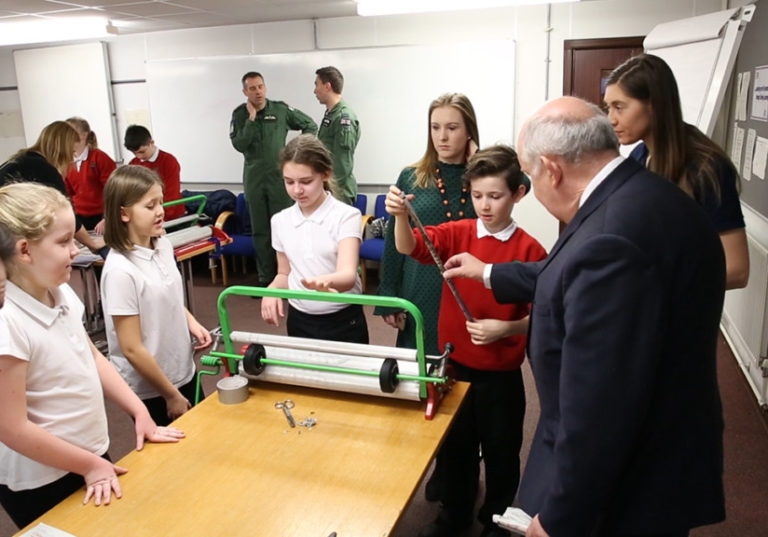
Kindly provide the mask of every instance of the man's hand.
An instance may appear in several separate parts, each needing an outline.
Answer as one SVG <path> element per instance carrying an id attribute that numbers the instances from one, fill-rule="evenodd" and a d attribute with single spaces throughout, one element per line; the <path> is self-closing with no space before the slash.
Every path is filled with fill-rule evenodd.
<path id="1" fill-rule="evenodd" d="M 536 515 L 533 519 L 526 533 L 526 537 L 549 537 L 549 535 L 543 528 L 540 523 L 538 515 Z"/>
<path id="2" fill-rule="evenodd" d="M 257 109 L 252 105 L 250 101 L 246 100 L 246 108 L 249 115 L 249 119 L 250 121 L 254 121 L 257 113 Z"/>
<path id="3" fill-rule="evenodd" d="M 462 253 L 450 257 L 444 264 L 446 270 L 443 274 L 444 279 L 455 278 L 468 278 L 482 281 L 483 277 L 483 272 L 486 264 L 470 254 L 466 253 Z"/>

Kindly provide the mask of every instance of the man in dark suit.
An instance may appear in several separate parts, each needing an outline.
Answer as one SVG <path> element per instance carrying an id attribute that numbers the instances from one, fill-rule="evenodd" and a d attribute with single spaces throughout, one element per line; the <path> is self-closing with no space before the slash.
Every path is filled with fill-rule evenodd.
<path id="1" fill-rule="evenodd" d="M 717 522 L 725 518 L 722 479 L 722 413 L 716 377 L 716 342 L 725 284 L 724 257 L 720 242 L 700 207 L 679 188 L 618 154 L 618 144 L 610 124 L 598 108 L 571 96 L 547 103 L 524 125 L 518 145 L 522 167 L 531 177 L 535 194 L 549 212 L 567 225 L 546 260 L 533 264 L 512 263 L 487 266 L 465 253 L 447 260 L 445 277 L 469 277 L 485 280 L 499 302 L 532 301 L 528 353 L 540 398 L 541 414 L 519 491 L 520 505 L 534 517 L 528 537 L 639 536 L 685 536 L 692 527 Z"/>

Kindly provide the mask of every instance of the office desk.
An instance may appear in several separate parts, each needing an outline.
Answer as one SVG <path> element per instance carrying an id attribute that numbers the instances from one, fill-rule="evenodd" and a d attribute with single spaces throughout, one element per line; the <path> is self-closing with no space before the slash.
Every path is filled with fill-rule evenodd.
<path id="1" fill-rule="evenodd" d="M 252 384 L 248 401 L 237 405 L 222 405 L 215 393 L 175 422 L 188 436 L 178 444 L 148 444 L 142 452 L 132 452 L 118 463 L 130 471 L 120 478 L 124 497 L 108 506 L 82 505 L 83 492 L 77 492 L 31 525 L 41 521 L 81 537 L 240 537 L 326 537 L 335 530 L 339 537 L 379 537 L 389 535 L 419 484 L 456 411 L 466 395 L 468 384 L 458 382 L 446 396 L 432 422 L 424 419 L 424 403 L 265 383 Z M 290 428 L 282 411 L 274 407 L 276 400 L 293 399 L 293 414 L 297 422 L 311 415 L 318 423 L 310 430 L 303 427 Z"/>

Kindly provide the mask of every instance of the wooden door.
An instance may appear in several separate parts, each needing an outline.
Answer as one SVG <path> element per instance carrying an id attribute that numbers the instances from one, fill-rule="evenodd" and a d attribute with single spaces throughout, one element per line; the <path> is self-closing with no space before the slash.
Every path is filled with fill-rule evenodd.
<path id="1" fill-rule="evenodd" d="M 605 83 L 612 70 L 629 58 L 643 52 L 643 36 L 630 37 L 578 40 L 565 40 L 564 45 L 564 84 L 563 91 L 564 95 L 571 95 L 583 98 L 601 107 L 605 90 Z"/>
<path id="2" fill-rule="evenodd" d="M 564 65 L 563 94 L 580 97 L 602 107 L 606 81 L 611 72 L 623 62 L 633 56 L 643 52 L 643 35 L 632 37 L 588 39 L 582 40 L 564 40 Z M 566 227 L 562 221 L 558 223 L 560 233 Z"/>

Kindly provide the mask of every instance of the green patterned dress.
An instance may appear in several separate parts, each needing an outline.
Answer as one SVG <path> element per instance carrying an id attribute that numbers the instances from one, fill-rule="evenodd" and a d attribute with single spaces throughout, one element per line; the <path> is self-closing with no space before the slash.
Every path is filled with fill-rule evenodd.
<path id="1" fill-rule="evenodd" d="M 400 297 L 412 301 L 420 310 L 424 319 L 424 331 L 425 353 L 430 354 L 439 354 L 443 350 L 438 348 L 437 326 L 443 280 L 435 264 L 423 265 L 411 258 L 397 252 L 394 241 L 394 225 L 388 225 L 385 237 L 385 245 L 381 263 L 381 280 L 378 295 Z M 435 225 L 462 218 L 477 218 L 468 192 L 462 195 L 461 186 L 461 178 L 465 170 L 465 164 L 453 164 L 439 163 L 438 174 L 445 186 L 445 195 L 441 194 L 437 187 L 419 188 L 414 185 L 415 168 L 409 167 L 402 171 L 397 182 L 397 187 L 407 194 L 415 194 L 411 204 L 424 226 Z M 415 327 L 412 317 L 408 315 L 405 329 L 399 332 L 397 340 L 397 347 L 416 348 Z M 377 315 L 396 313 L 396 310 L 379 307 L 373 312 Z"/>

